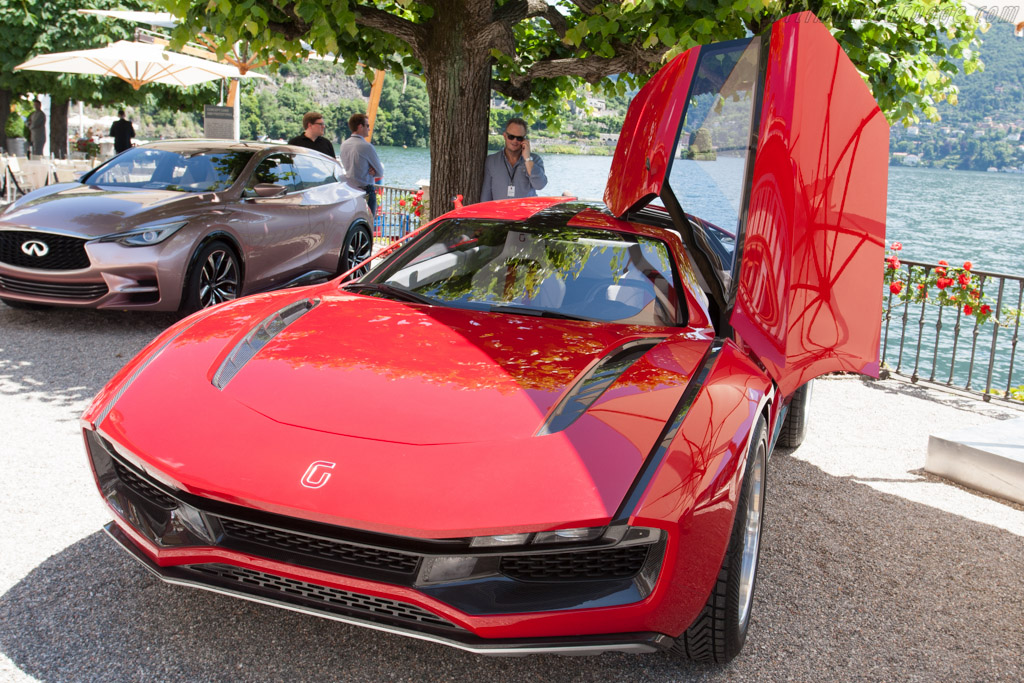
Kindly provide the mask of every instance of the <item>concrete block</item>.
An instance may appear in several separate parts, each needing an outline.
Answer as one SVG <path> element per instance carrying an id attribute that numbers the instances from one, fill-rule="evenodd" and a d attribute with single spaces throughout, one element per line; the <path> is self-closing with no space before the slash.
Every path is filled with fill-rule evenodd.
<path id="1" fill-rule="evenodd" d="M 1024 418 L 993 423 L 929 437 L 928 453 L 925 466 L 926 471 L 1000 498 L 1024 504 Z"/>

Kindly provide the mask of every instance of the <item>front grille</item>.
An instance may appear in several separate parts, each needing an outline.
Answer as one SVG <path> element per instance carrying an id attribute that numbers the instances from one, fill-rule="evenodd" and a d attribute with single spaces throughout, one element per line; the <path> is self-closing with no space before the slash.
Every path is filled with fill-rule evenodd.
<path id="1" fill-rule="evenodd" d="M 417 625 L 426 625 L 457 629 L 456 625 L 419 607 L 383 598 L 359 594 L 343 590 L 274 575 L 250 569 L 221 564 L 187 565 L 188 570 L 218 580 L 219 584 L 240 589 L 247 593 L 255 593 L 289 603 L 308 606 L 332 613 L 367 618 L 396 620 Z"/>
<path id="2" fill-rule="evenodd" d="M 33 295 L 69 299 L 92 300 L 100 298 L 107 293 L 108 289 L 105 283 L 91 284 L 40 282 L 0 275 L 0 288 L 10 292 Z"/>
<path id="3" fill-rule="evenodd" d="M 141 476 L 137 474 L 118 461 L 112 459 L 114 469 L 123 484 L 144 498 L 165 509 L 171 509 L 177 505 L 177 501 L 154 486 Z"/>
<path id="4" fill-rule="evenodd" d="M 526 556 L 506 556 L 501 559 L 499 571 L 507 577 L 524 581 L 569 581 L 631 578 L 640 572 L 644 565 L 650 546 L 646 544 L 592 551 L 582 551 Z"/>
<path id="5" fill-rule="evenodd" d="M 219 518 L 225 534 L 230 538 L 267 547 L 341 563 L 411 575 L 415 573 L 419 560 L 418 556 L 378 548 L 362 546 L 338 540 L 270 528 L 230 519 Z"/>
<path id="6" fill-rule="evenodd" d="M 85 249 L 86 240 L 75 237 L 32 231 L 0 231 L 0 262 L 19 267 L 46 270 L 73 270 L 86 268 L 91 264 Z M 45 246 L 47 253 L 41 256 L 25 253 L 21 247 L 28 242 L 38 242 Z"/>

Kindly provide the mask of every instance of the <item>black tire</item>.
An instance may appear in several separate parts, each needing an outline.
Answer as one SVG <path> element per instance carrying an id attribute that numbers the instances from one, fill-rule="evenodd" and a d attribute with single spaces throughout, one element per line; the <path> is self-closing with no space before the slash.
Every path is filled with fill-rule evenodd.
<path id="1" fill-rule="evenodd" d="M 237 298 L 242 288 L 241 272 L 238 259 L 231 247 L 221 241 L 213 241 L 203 247 L 197 254 L 186 282 L 179 311 L 183 314 L 188 314 L 219 303 Z"/>
<path id="2" fill-rule="evenodd" d="M 795 391 L 789 404 L 789 409 L 779 435 L 778 444 L 786 448 L 795 448 L 801 445 L 806 435 L 809 421 L 809 406 L 813 390 L 813 381 L 812 379 Z"/>
<path id="3" fill-rule="evenodd" d="M 759 418 L 751 438 L 744 477 L 731 536 L 716 582 L 701 613 L 689 628 L 677 639 L 673 652 L 693 661 L 722 664 L 731 661 L 741 650 L 747 637 L 758 563 L 766 484 L 766 470 L 768 454 L 767 428 L 763 418 Z"/>
<path id="4" fill-rule="evenodd" d="M 338 275 L 346 272 L 367 259 L 372 255 L 373 243 L 372 235 L 364 225 L 350 227 L 343 243 L 339 260 Z M 370 267 L 365 266 L 351 276 L 358 277 L 366 273 Z"/>
<path id="5" fill-rule="evenodd" d="M 0 298 L 0 301 L 7 306 L 12 308 L 28 310 L 40 310 L 50 308 L 47 305 L 6 298 Z"/>

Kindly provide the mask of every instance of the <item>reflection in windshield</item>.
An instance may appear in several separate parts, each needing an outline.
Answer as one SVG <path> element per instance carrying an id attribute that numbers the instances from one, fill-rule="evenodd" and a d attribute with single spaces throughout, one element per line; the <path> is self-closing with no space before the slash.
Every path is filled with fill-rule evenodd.
<path id="1" fill-rule="evenodd" d="M 387 283 L 454 307 L 514 313 L 519 308 L 525 316 L 550 313 L 590 320 L 664 326 L 678 325 L 677 291 L 667 245 L 646 236 L 572 227 L 474 220 L 451 220 L 441 224 L 365 278 L 364 282 Z"/>
<path id="2" fill-rule="evenodd" d="M 222 191 L 232 185 L 253 155 L 253 151 L 187 150 L 176 152 L 153 148 L 139 147 L 128 150 L 97 169 L 86 181 L 90 185 L 113 187 L 168 190 L 193 193 Z"/>

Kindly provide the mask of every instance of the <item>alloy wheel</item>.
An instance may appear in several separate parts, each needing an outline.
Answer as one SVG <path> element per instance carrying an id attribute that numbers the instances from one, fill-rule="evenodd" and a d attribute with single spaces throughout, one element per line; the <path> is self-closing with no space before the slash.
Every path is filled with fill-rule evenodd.
<path id="1" fill-rule="evenodd" d="M 765 487 L 766 453 L 763 441 L 758 446 L 755 456 L 750 463 L 750 487 L 747 503 L 740 570 L 738 603 L 739 611 L 739 623 L 744 630 L 750 615 L 759 552 Z"/>
<path id="2" fill-rule="evenodd" d="M 224 250 L 219 249 L 210 253 L 203 267 L 200 275 L 199 290 L 200 308 L 205 308 L 221 302 L 237 298 L 239 281 L 237 264 L 233 256 Z"/>

